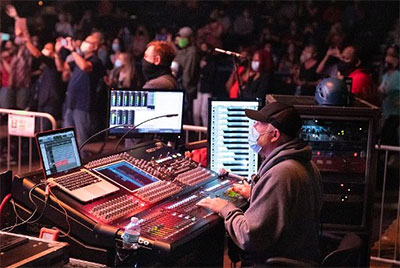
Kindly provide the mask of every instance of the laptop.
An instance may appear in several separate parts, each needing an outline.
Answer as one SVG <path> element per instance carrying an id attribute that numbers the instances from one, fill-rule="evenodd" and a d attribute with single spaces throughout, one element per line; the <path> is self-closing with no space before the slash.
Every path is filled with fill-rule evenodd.
<path id="1" fill-rule="evenodd" d="M 86 169 L 82 168 L 81 160 L 75 136 L 75 132 L 73 128 L 62 129 L 47 131 L 36 134 L 36 140 L 39 151 L 41 163 L 46 180 L 57 186 L 62 190 L 80 201 L 85 203 L 115 192 L 119 190 L 118 187 Z"/>

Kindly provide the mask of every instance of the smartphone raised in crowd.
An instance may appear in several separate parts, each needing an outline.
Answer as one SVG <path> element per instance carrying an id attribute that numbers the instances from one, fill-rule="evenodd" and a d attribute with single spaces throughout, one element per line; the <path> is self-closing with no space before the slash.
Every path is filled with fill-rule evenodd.
<path id="1" fill-rule="evenodd" d="M 1 39 L 2 41 L 6 41 L 10 40 L 10 34 L 6 33 L 1 33 Z"/>

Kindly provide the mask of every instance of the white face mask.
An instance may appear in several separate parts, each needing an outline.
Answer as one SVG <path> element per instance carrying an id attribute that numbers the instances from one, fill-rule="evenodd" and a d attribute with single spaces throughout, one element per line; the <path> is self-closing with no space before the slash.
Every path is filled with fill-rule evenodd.
<path id="1" fill-rule="evenodd" d="M 84 53 L 86 53 L 90 51 L 90 43 L 89 43 L 85 41 L 83 41 L 80 47 L 81 51 Z"/>
<path id="2" fill-rule="evenodd" d="M 256 129 L 255 130 L 254 126 L 250 126 L 248 139 L 250 148 L 255 152 L 258 153 L 260 152 L 262 148 L 257 142 L 260 135 Z"/>
<path id="3" fill-rule="evenodd" d="M 122 63 L 120 59 L 118 59 L 114 62 L 114 66 L 117 68 L 122 66 Z"/>
<path id="4" fill-rule="evenodd" d="M 43 48 L 41 52 L 44 56 L 49 57 L 50 57 L 50 51 L 48 49 L 44 48 L 44 50 Z"/>
<path id="5" fill-rule="evenodd" d="M 251 63 L 251 67 L 253 71 L 257 72 L 259 69 L 260 62 L 258 61 L 252 61 Z"/>

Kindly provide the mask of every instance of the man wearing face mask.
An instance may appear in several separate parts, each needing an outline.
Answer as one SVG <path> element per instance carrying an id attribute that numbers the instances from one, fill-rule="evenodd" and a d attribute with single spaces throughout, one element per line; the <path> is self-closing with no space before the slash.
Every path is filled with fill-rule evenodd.
<path id="1" fill-rule="evenodd" d="M 58 39 L 56 43 L 56 51 L 58 55 L 62 47 L 70 51 L 72 56 L 73 60 L 67 64 L 63 64 L 62 59 L 57 55 L 56 60 L 58 66 L 63 66 L 63 71 L 71 75 L 64 75 L 70 77 L 67 88 L 66 99 L 66 109 L 63 118 L 63 127 L 74 126 L 77 132 L 77 136 L 79 144 L 83 142 L 89 137 L 91 128 L 91 115 L 93 115 L 96 107 L 93 105 L 97 86 L 101 77 L 104 75 L 104 67 L 97 55 L 97 50 L 99 46 L 99 39 L 93 35 L 89 35 L 82 43 L 80 48 L 82 52 L 82 55 L 77 53 L 75 49 L 71 38 L 66 38 L 66 43 L 62 44 L 62 40 Z"/>
<path id="2" fill-rule="evenodd" d="M 303 122 L 294 107 L 276 102 L 267 105 L 258 111 L 252 110 L 245 110 L 246 115 L 250 118 L 257 121 L 251 128 L 249 138 L 250 147 L 261 155 L 264 159 L 257 174 L 253 179 L 251 186 L 246 184 L 237 184 L 231 189 L 249 200 L 249 208 L 244 212 L 231 203 L 221 198 L 206 198 L 200 201 L 198 205 L 205 207 L 219 214 L 224 220 L 225 227 L 233 242 L 244 252 L 243 261 L 250 265 L 268 267 L 268 263 L 277 258 L 295 266 L 316 267 L 319 261 L 319 229 L 320 211 L 322 204 L 322 190 L 320 173 L 311 160 L 312 154 L 311 147 L 298 137 Z"/>
<path id="3" fill-rule="evenodd" d="M 184 27 L 179 30 L 177 37 L 177 43 L 178 49 L 177 54 L 174 61 L 179 64 L 179 69 L 181 70 L 179 79 L 181 80 L 183 88 L 186 93 L 186 98 L 185 113 L 186 117 L 184 120 L 188 123 L 192 124 L 193 102 L 197 95 L 197 86 L 199 79 L 200 75 L 199 66 L 199 57 L 195 46 L 193 42 L 193 30 L 189 27 Z"/>
<path id="4" fill-rule="evenodd" d="M 142 62 L 142 71 L 146 82 L 143 88 L 164 89 L 177 89 L 178 87 L 176 80 L 171 73 L 171 63 L 175 56 L 175 52 L 172 46 L 168 42 L 164 41 L 153 41 L 147 44 L 146 48 Z"/>
<path id="5" fill-rule="evenodd" d="M 358 97 L 374 104 L 378 106 L 377 96 L 373 84 L 372 78 L 370 74 L 366 72 L 366 70 L 361 67 L 362 62 L 359 56 L 359 48 L 353 45 L 346 47 L 342 52 L 340 56 L 340 61 L 338 64 L 338 72 L 337 77 L 342 80 L 344 77 L 348 77 L 352 78 L 352 87 L 351 91 L 354 95 Z"/>
<path id="6" fill-rule="evenodd" d="M 38 111 L 48 113 L 52 115 L 57 118 L 60 113 L 61 97 L 61 73 L 57 71 L 62 69 L 62 66 L 56 66 L 56 62 L 55 59 L 56 55 L 54 45 L 53 43 L 46 43 L 41 51 L 34 45 L 29 36 L 26 36 L 26 46 L 32 55 L 33 57 L 37 58 L 40 63 L 41 74 L 38 79 L 36 87 L 37 91 L 36 92 L 38 104 Z M 47 130 L 51 129 L 51 125 L 48 120 L 44 120 L 42 125 L 43 130 Z"/>

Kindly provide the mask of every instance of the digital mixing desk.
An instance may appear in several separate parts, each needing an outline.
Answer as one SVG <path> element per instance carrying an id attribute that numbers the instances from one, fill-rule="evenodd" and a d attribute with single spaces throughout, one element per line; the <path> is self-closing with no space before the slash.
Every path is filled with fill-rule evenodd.
<path id="1" fill-rule="evenodd" d="M 195 205 L 200 200 L 208 196 L 213 197 L 217 196 L 233 202 L 238 206 L 242 206 L 247 202 L 240 196 L 229 190 L 233 183 L 241 183 L 235 179 L 218 177 L 217 173 L 202 167 L 197 163 L 160 142 L 152 141 L 138 145 L 130 150 L 88 162 L 84 167 L 87 171 L 103 178 L 119 187 L 119 191 L 84 204 L 56 187 L 51 189 L 55 196 L 49 195 L 48 204 L 44 206 L 46 194 L 42 185 L 37 186 L 43 179 L 42 173 L 38 172 L 15 177 L 12 189 L 13 196 L 20 205 L 31 210 L 36 209 L 29 198 L 29 191 L 40 212 L 44 209 L 43 217 L 54 224 L 64 232 L 70 232 L 70 236 L 91 247 L 108 248 L 113 248 L 120 235 L 132 216 L 136 217 L 140 220 L 141 230 L 141 237 L 139 241 L 142 247 L 160 252 L 170 252 L 205 232 L 220 221 L 218 215 L 209 210 Z M 67 223 L 65 214 L 59 204 L 66 210 L 69 218 Z"/>

